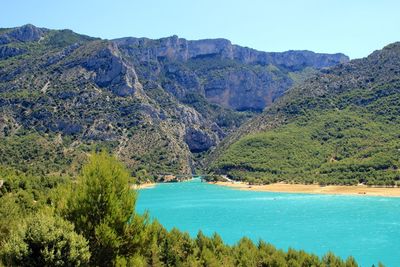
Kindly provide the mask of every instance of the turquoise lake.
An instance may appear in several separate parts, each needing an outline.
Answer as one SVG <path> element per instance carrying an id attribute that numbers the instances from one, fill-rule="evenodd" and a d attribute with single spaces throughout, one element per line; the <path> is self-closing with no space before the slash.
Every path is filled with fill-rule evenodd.
<path id="1" fill-rule="evenodd" d="M 361 266 L 370 266 L 380 261 L 387 266 L 400 266 L 400 198 L 296 194 L 242 191 L 200 182 L 199 178 L 188 182 L 165 184 L 159 184 L 154 188 L 140 190 L 137 208 L 138 213 L 148 211 L 151 217 L 156 219 L 168 229 L 176 227 L 182 231 L 187 231 L 194 237 L 200 229 L 208 236 L 217 231 L 227 244 L 233 244 L 243 236 L 247 236 L 256 241 L 262 239 L 280 248 L 285 249 L 291 247 L 312 252 L 321 256 L 330 250 L 342 257 L 353 255 Z"/>

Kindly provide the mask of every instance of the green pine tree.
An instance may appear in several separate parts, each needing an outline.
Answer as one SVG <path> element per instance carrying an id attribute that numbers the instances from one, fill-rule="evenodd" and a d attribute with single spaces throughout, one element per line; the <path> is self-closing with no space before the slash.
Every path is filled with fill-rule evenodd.
<path id="1" fill-rule="evenodd" d="M 147 216 L 140 216 L 134 213 L 135 204 L 137 195 L 136 191 L 130 190 L 128 182 L 130 176 L 128 172 L 120 162 L 105 152 L 90 155 L 89 161 L 84 167 L 81 174 L 76 181 L 76 185 L 72 193 L 67 202 L 66 209 L 64 213 L 67 219 L 74 223 L 76 230 L 84 236 L 89 241 L 90 251 L 92 255 L 91 260 L 91 264 L 97 266 L 109 266 L 113 264 L 124 262 L 121 258 L 126 258 L 127 262 L 136 255 L 143 255 L 144 251 L 148 245 L 148 236 L 146 232 Z"/>

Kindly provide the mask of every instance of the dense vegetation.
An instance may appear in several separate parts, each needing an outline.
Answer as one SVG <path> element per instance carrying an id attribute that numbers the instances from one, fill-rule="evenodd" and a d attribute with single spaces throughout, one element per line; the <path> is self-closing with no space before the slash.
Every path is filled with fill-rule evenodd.
<path id="1" fill-rule="evenodd" d="M 0 250 L 1 262 L 6 266 L 182 266 L 322 266 L 328 267 L 341 266 L 352 267 L 358 264 L 350 257 L 344 261 L 330 253 L 321 258 L 305 252 L 291 249 L 285 252 L 261 241 L 257 244 L 246 238 L 241 239 L 235 246 L 227 246 L 216 233 L 211 237 L 204 236 L 200 231 L 195 239 L 175 229 L 168 231 L 155 221 L 150 221 L 147 214 L 141 215 L 134 212 L 137 192 L 130 190 L 128 182 L 130 175 L 122 165 L 113 157 L 105 153 L 91 155 L 79 176 L 73 181 L 56 177 L 36 178 L 8 169 L 1 170 L 4 183 L 1 188 L 0 225 Z"/>
<path id="2" fill-rule="evenodd" d="M 351 61 L 350 63 L 327 70 L 324 74 L 311 78 L 294 88 L 284 97 L 260 116 L 243 127 L 215 153 L 211 168 L 212 172 L 227 174 L 236 179 L 242 179 L 254 183 L 286 182 L 354 185 L 359 183 L 382 186 L 400 185 L 400 44 L 396 43 L 388 46 L 364 59 Z"/>
<path id="3" fill-rule="evenodd" d="M 266 183 L 281 182 L 333 184 L 354 185 L 358 184 L 394 186 L 400 181 L 399 162 L 400 145 L 399 138 L 400 128 L 398 124 L 387 124 L 363 114 L 348 110 L 340 110 L 321 113 L 311 113 L 293 122 L 272 130 L 247 136 L 234 143 L 227 152 L 220 158 L 215 167 L 225 171 L 233 177 L 237 179 L 243 178 L 252 183 Z"/>

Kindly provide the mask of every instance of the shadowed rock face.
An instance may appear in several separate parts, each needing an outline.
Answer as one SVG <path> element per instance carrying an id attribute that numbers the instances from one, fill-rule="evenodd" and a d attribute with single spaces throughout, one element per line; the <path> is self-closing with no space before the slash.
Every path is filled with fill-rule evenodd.
<path id="1" fill-rule="evenodd" d="M 289 88 L 292 82 L 288 77 L 282 77 L 278 80 L 276 80 L 275 75 L 271 74 L 266 71 L 256 71 L 245 69 L 241 69 L 237 70 L 228 70 L 223 77 L 212 77 L 211 79 L 204 83 L 204 88 L 206 97 L 210 102 L 218 104 L 228 108 L 232 108 L 239 111 L 254 110 L 260 111 L 271 104 L 275 99 L 282 95 L 285 89 Z"/>
<path id="2" fill-rule="evenodd" d="M 216 140 L 211 137 L 213 136 L 211 136 L 205 132 L 199 129 L 191 128 L 187 128 L 186 131 L 185 137 L 185 141 L 188 145 L 190 150 L 195 153 L 202 152 L 207 150 L 211 147 L 216 145 Z"/>

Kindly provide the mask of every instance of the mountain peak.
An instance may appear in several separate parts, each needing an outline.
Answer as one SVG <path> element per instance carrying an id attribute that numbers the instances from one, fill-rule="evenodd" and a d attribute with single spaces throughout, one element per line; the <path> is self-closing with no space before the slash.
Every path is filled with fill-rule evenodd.
<path id="1" fill-rule="evenodd" d="M 15 41 L 25 42 L 38 41 L 45 33 L 49 31 L 48 29 L 43 28 L 39 28 L 31 24 L 27 24 L 22 26 L 14 28 L 9 29 L 8 31 L 4 32 L 0 38 L 0 44 L 6 44 Z"/>

